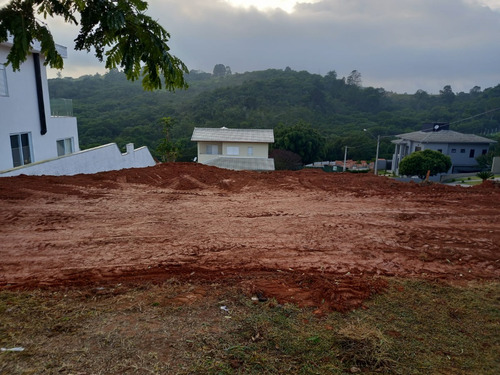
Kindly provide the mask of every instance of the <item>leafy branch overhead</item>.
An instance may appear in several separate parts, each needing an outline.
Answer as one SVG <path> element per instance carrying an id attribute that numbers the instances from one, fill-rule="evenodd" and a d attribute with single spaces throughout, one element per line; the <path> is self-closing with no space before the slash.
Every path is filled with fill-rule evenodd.
<path id="1" fill-rule="evenodd" d="M 168 41 L 171 36 L 165 29 L 150 17 L 144 14 L 148 6 L 147 2 L 140 0 L 92 0 L 88 1 L 78 0 L 12 0 L 0 10 L 0 42 L 6 41 L 10 34 L 13 38 L 13 44 L 6 61 L 19 71 L 21 63 L 25 61 L 35 41 L 39 41 L 42 53 L 45 57 L 45 64 L 57 69 L 63 69 L 63 60 L 58 52 L 52 35 L 46 24 L 36 18 L 41 15 L 44 19 L 57 16 L 63 17 L 65 22 L 80 25 L 80 31 L 75 40 L 75 49 L 90 52 L 93 47 L 98 61 L 104 61 L 107 69 L 122 68 L 128 79 L 133 81 L 142 78 L 143 89 L 152 90 L 164 88 L 171 90 L 188 87 L 183 75 L 189 71 L 182 61 L 169 53 Z"/>

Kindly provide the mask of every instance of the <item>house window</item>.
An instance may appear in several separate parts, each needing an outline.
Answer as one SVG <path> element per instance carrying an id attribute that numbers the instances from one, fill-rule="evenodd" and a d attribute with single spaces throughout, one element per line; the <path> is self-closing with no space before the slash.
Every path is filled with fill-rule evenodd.
<path id="1" fill-rule="evenodd" d="M 6 71 L 5 66 L 4 64 L 0 64 L 0 96 L 9 96 L 8 89 Z"/>
<path id="2" fill-rule="evenodd" d="M 227 149 L 227 155 L 232 155 L 236 156 L 239 155 L 239 147 L 237 146 L 228 146 Z"/>
<path id="3" fill-rule="evenodd" d="M 251 147 L 248 147 L 247 155 L 249 156 L 253 156 L 253 147 L 249 146 Z"/>
<path id="4" fill-rule="evenodd" d="M 460 152 L 461 153 L 465 153 L 466 150 L 465 149 L 461 149 Z"/>
<path id="5" fill-rule="evenodd" d="M 218 150 L 218 145 L 207 145 L 206 148 L 206 154 L 215 155 L 217 155 L 219 153 Z"/>
<path id="6" fill-rule="evenodd" d="M 13 161 L 13 167 L 16 167 L 31 163 L 33 158 L 32 157 L 31 133 L 20 133 L 18 134 L 11 134 L 10 136 L 12 157 Z"/>
<path id="7" fill-rule="evenodd" d="M 72 138 L 60 139 L 62 140 L 57 140 L 57 152 L 58 156 L 61 156 L 73 153 L 73 138 L 71 137 Z"/>
<path id="8" fill-rule="evenodd" d="M 421 151 L 421 147 L 420 146 L 416 146 L 415 148 L 415 152 Z"/>
<path id="9" fill-rule="evenodd" d="M 438 149 L 437 151 L 441 153 L 442 153 L 442 149 Z"/>
<path id="10" fill-rule="evenodd" d="M 469 154 L 469 158 L 474 158 L 475 152 L 475 150 L 473 149 L 471 149 Z"/>
<path id="11" fill-rule="evenodd" d="M 482 155 L 486 155 L 487 153 L 487 149 L 483 149 L 482 151 Z"/>
<path id="12" fill-rule="evenodd" d="M 451 148 L 451 153 L 456 153 L 456 149 L 454 147 L 452 150 Z"/>

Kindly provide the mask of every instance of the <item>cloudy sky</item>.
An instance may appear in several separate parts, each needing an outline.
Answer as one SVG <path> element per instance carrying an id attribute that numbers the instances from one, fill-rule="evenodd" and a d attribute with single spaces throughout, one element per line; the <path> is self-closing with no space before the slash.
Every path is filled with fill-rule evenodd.
<path id="1" fill-rule="evenodd" d="M 334 69 L 341 78 L 355 69 L 361 72 L 363 86 L 384 87 L 387 91 L 414 93 L 419 88 L 435 94 L 446 85 L 451 85 L 454 92 L 467 91 L 477 85 L 483 89 L 500 84 L 500 0 L 303 0 L 299 2 L 287 0 L 149 0 L 148 14 L 160 22 L 171 35 L 170 44 L 172 54 L 182 59 L 190 69 L 212 72 L 214 65 L 219 63 L 230 66 L 234 73 L 272 68 L 302 70 L 323 75 Z M 69 28 L 61 21 L 49 21 L 57 43 L 68 46 L 69 57 L 66 61 L 63 76 L 77 76 L 104 72 L 103 66 L 92 55 L 72 50 L 73 40 L 77 33 L 77 28 Z"/>

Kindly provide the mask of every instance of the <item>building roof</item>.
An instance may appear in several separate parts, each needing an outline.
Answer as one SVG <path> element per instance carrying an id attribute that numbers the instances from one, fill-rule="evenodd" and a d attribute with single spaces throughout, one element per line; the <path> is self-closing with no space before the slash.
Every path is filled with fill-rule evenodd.
<path id="1" fill-rule="evenodd" d="M 191 140 L 196 142 L 200 141 L 231 142 L 240 142 L 263 143 L 274 143 L 274 134 L 273 129 L 231 129 L 223 127 L 221 128 L 194 128 L 193 134 Z"/>
<path id="2" fill-rule="evenodd" d="M 226 157 L 221 156 L 211 159 L 203 164 L 207 165 L 214 166 L 221 168 L 235 170 L 246 170 L 269 171 L 275 171 L 274 159 L 270 158 L 260 158 Z"/>
<path id="3" fill-rule="evenodd" d="M 55 42 L 55 47 L 57 52 L 60 54 L 62 58 L 66 58 L 68 57 L 67 48 L 68 47 L 60 45 L 56 43 Z M 36 53 L 41 53 L 41 45 L 39 41 L 38 40 L 34 40 L 31 46 L 31 50 L 29 51 Z M 11 48 L 13 44 L 13 36 L 9 34 L 8 35 L 7 40 L 0 42 L 0 45 L 3 45 L 9 48 Z"/>
<path id="4" fill-rule="evenodd" d="M 403 140 L 408 140 L 423 143 L 488 143 L 488 144 L 497 142 L 484 137 L 471 134 L 465 134 L 450 130 L 440 130 L 442 131 L 431 132 L 427 132 L 419 131 L 403 134 L 397 135 L 395 136 L 402 139 L 400 140 L 393 141 L 393 143 L 399 143 Z"/>

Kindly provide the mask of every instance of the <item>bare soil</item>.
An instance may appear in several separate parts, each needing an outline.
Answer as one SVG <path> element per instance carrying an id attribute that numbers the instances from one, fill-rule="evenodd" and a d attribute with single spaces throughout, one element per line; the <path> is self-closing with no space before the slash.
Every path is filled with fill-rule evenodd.
<path id="1" fill-rule="evenodd" d="M 424 278 L 449 281 L 498 279 L 500 275 L 500 186 L 490 181 L 471 188 L 433 184 L 403 183 L 369 174 L 328 173 L 318 170 L 261 173 L 246 171 L 231 171 L 190 163 L 168 163 L 149 168 L 125 170 L 88 175 L 56 177 L 19 176 L 0 179 L 0 288 L 93 287 L 107 283 L 124 283 L 159 282 L 173 278 L 185 279 L 200 285 L 193 295 L 179 296 L 179 303 L 187 303 L 203 297 L 207 289 L 202 286 L 216 281 L 238 286 L 250 295 L 325 309 L 343 311 L 362 305 L 362 301 L 385 287 L 385 276 Z"/>

